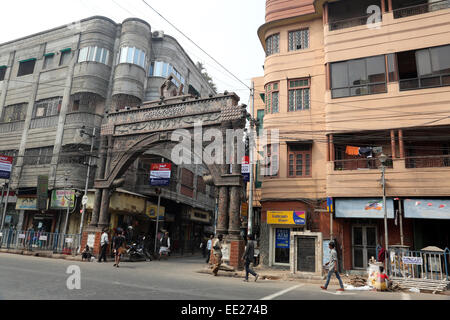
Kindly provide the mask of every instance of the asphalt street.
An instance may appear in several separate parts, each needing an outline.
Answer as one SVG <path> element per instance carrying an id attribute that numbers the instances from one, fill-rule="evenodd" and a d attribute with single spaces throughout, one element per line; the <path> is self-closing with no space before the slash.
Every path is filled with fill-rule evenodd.
<path id="1" fill-rule="evenodd" d="M 205 266 L 203 258 L 190 257 L 148 262 L 122 262 L 119 268 L 115 268 L 111 259 L 108 263 L 83 262 L 0 253 L 0 300 L 24 299 L 29 300 L 45 300 L 50 299 L 61 300 L 111 299 L 116 300 L 312 300 L 347 300 L 351 299 L 370 300 L 450 300 L 450 296 L 445 295 L 417 293 L 388 293 L 360 291 L 336 292 L 337 287 L 330 286 L 328 291 L 321 290 L 319 285 L 303 283 L 299 281 L 263 280 L 243 282 L 241 278 L 208 275 L 196 272 Z M 67 280 L 73 273 L 67 274 L 68 267 L 79 266 L 80 274 L 80 289 L 68 289 Z"/>

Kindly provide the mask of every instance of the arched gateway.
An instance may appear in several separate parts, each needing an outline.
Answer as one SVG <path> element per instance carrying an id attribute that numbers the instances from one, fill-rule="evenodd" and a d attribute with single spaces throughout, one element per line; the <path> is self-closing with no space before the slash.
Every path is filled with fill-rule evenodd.
<path id="1" fill-rule="evenodd" d="M 229 264 L 238 268 L 242 267 L 239 258 L 242 254 L 244 244 L 240 236 L 240 197 L 242 185 L 241 169 L 239 164 L 233 164 L 231 174 L 225 160 L 226 148 L 225 144 L 227 140 L 225 134 L 228 129 L 243 129 L 245 125 L 246 110 L 244 105 L 238 105 L 239 98 L 234 92 L 207 98 L 197 99 L 191 96 L 180 96 L 147 103 L 135 108 L 127 108 L 109 113 L 102 124 L 101 133 L 99 162 L 95 184 L 95 195 L 93 212 L 90 224 L 83 233 L 82 247 L 86 246 L 88 235 L 95 235 L 94 252 L 98 252 L 101 228 L 109 226 L 109 200 L 113 189 L 120 185 L 123 180 L 122 176 L 133 162 L 143 153 L 154 146 L 163 144 L 167 148 L 173 148 L 178 142 L 172 140 L 172 135 L 176 129 L 186 129 L 194 136 L 195 124 L 202 123 L 202 129 L 219 129 L 222 135 L 223 160 L 220 164 L 203 161 L 210 171 L 212 180 L 218 191 L 218 216 L 217 233 L 223 233 L 229 245 L 230 255 Z M 194 147 L 191 154 L 198 156 Z M 204 141 L 202 148 L 206 145 Z"/>

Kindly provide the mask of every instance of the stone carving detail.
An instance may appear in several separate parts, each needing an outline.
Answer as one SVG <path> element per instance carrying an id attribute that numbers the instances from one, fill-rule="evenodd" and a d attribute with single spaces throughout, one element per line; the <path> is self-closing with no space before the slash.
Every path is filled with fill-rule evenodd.
<path id="1" fill-rule="evenodd" d="M 177 129 L 184 128 L 192 127 L 195 122 L 199 121 L 203 122 L 203 125 L 220 124 L 220 113 L 210 113 L 208 114 L 194 115 L 190 116 L 168 119 L 164 119 L 155 121 L 151 121 L 129 124 L 124 124 L 116 126 L 114 133 L 116 135 L 121 135 L 138 134 L 150 132 L 161 131 L 168 131 Z"/>

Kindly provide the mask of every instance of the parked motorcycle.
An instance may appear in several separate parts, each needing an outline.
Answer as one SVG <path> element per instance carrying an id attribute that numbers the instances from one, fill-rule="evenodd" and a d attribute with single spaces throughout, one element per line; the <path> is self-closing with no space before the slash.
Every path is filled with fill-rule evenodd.
<path id="1" fill-rule="evenodd" d="M 131 244 L 130 244 L 126 252 L 127 252 L 128 257 L 130 262 L 137 261 L 145 261 L 148 259 L 147 258 L 144 252 L 143 245 L 139 243 L 135 242 Z"/>

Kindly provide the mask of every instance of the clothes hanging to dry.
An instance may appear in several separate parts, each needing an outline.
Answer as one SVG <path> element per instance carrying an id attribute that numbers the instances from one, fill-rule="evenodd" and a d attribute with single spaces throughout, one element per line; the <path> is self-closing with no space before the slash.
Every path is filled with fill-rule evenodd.
<path id="1" fill-rule="evenodd" d="M 347 155 L 351 155 L 355 156 L 359 155 L 359 149 L 361 148 L 352 146 L 346 146 L 346 153 Z"/>
<path id="2" fill-rule="evenodd" d="M 362 147 L 360 148 L 359 149 L 359 155 L 363 157 L 370 158 L 372 158 L 372 149 L 374 148 L 370 147 Z"/>

